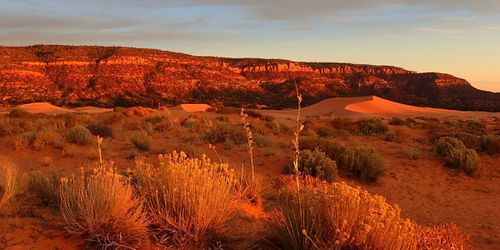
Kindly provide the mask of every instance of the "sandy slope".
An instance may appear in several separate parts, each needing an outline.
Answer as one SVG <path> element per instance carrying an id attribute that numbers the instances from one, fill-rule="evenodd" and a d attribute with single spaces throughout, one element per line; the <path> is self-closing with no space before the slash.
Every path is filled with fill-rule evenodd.
<path id="1" fill-rule="evenodd" d="M 473 118 L 477 119 L 495 116 L 500 117 L 500 113 L 468 111 L 462 111 L 443 109 L 411 106 L 391 101 L 375 96 L 366 96 L 364 97 L 347 97 L 329 98 L 312 105 L 302 108 L 302 114 L 307 117 L 327 115 L 348 116 L 362 116 L 413 117 L 423 116 L 428 117 L 439 117 L 454 116 L 464 118 Z M 286 119 L 293 118 L 295 114 L 296 110 L 262 110 L 261 112 L 264 114 Z"/>
<path id="2" fill-rule="evenodd" d="M 39 102 L 35 103 L 31 103 L 22 105 L 15 107 L 15 109 L 19 109 L 30 113 L 37 113 L 54 114 L 69 113 L 73 112 L 94 113 L 100 113 L 113 111 L 113 109 L 109 109 L 93 107 L 83 107 L 72 109 L 65 108 L 53 105 L 47 102 Z"/>

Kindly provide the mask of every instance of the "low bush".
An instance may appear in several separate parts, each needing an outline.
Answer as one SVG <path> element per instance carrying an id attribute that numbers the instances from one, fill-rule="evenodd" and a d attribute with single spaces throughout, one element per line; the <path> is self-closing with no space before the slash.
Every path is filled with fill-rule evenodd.
<path id="1" fill-rule="evenodd" d="M 272 235 L 266 239 L 275 247 L 283 249 L 436 249 L 469 249 L 468 236 L 455 226 L 444 226 L 428 227 L 420 226 L 412 221 L 401 216 L 399 207 L 389 205 L 383 197 L 371 194 L 364 189 L 351 187 L 343 182 L 337 182 L 329 185 L 316 181 L 310 181 L 307 177 L 301 183 L 300 193 L 293 189 L 295 185 L 290 177 L 287 185 L 281 188 L 281 195 L 278 201 L 279 209 L 267 220 L 272 231 Z"/>
<path id="2" fill-rule="evenodd" d="M 17 108 L 13 108 L 15 109 L 10 110 L 8 114 L 9 117 L 16 118 L 29 118 L 33 116 L 32 114 L 24 110 Z"/>
<path id="3" fill-rule="evenodd" d="M 386 169 L 386 165 L 384 159 L 380 156 L 376 150 L 372 148 L 362 147 L 358 147 L 356 148 L 345 148 L 339 152 L 335 159 L 338 165 L 341 169 L 350 173 L 356 177 L 360 179 L 364 180 L 368 182 L 374 182 L 381 176 L 385 173 Z"/>
<path id="4" fill-rule="evenodd" d="M 318 136 L 324 138 L 330 137 L 334 135 L 334 131 L 331 129 L 327 127 L 317 127 L 315 131 Z"/>
<path id="5" fill-rule="evenodd" d="M 246 142 L 246 136 L 243 129 L 239 126 L 237 126 L 226 124 L 218 124 L 211 127 L 205 132 L 204 136 L 204 140 L 210 143 L 221 143 L 229 139 L 233 140 L 237 144 L 241 144 Z"/>
<path id="6" fill-rule="evenodd" d="M 61 153 L 63 157 L 72 157 L 76 156 L 79 152 L 78 147 L 74 145 L 70 144 L 68 144 L 63 146 Z"/>
<path id="7" fill-rule="evenodd" d="M 265 135 L 259 134 L 255 134 L 254 136 L 254 140 L 255 144 L 259 147 L 266 147 L 271 145 L 273 141 L 272 141 L 271 137 Z"/>
<path id="8" fill-rule="evenodd" d="M 151 149 L 151 145 L 153 141 L 151 136 L 149 136 L 146 132 L 142 131 L 138 132 L 137 132 L 132 135 L 131 141 L 137 149 L 145 151 L 147 151 Z"/>
<path id="9" fill-rule="evenodd" d="M 360 120 L 359 123 L 360 132 L 364 135 L 382 134 L 388 131 L 388 126 L 385 124 L 379 119 L 363 119 L 365 120 Z"/>
<path id="10" fill-rule="evenodd" d="M 420 159 L 421 152 L 420 150 L 416 148 L 411 147 L 409 148 L 408 148 L 406 152 L 409 159 L 412 160 L 416 160 Z"/>
<path id="11" fill-rule="evenodd" d="M 88 125 L 87 128 L 94 136 L 99 136 L 103 138 L 114 138 L 114 134 L 113 129 L 112 127 L 106 124 L 102 123 L 93 123 L 95 124 Z"/>
<path id="12" fill-rule="evenodd" d="M 463 169 L 468 175 L 472 175 L 476 172 L 477 168 L 477 162 L 479 158 L 475 150 L 471 149 L 467 149 L 465 145 L 461 141 L 456 138 L 452 137 L 442 137 L 437 140 L 436 141 L 434 146 L 435 152 L 444 158 L 446 162 L 446 166 L 450 168 L 457 169 Z"/>
<path id="13" fill-rule="evenodd" d="M 88 144 L 90 139 L 91 133 L 87 128 L 79 125 L 76 126 L 71 128 L 67 131 L 65 137 L 68 142 L 80 145 L 86 145 Z"/>
<path id="14" fill-rule="evenodd" d="M 49 173 L 33 172 L 29 173 L 27 183 L 27 191 L 35 195 L 38 199 L 41 205 L 51 207 L 49 208 L 58 209 L 59 201 L 59 193 L 60 181 L 62 176 L 59 172 L 53 171 L 47 172 Z"/>
<path id="15" fill-rule="evenodd" d="M 96 169 L 92 175 L 66 179 L 63 179 L 60 185 L 60 212 L 66 223 L 67 228 L 72 231 L 82 233 L 85 238 L 99 247 L 106 247 L 117 248 L 132 247 L 136 248 L 140 246 L 147 248 L 148 236 L 148 227 L 145 214 L 143 212 L 142 203 L 138 198 L 134 197 L 134 193 L 132 187 L 126 178 L 110 170 L 100 169 Z"/>
<path id="16" fill-rule="evenodd" d="M 214 163 L 207 158 L 195 159 L 187 157 L 183 152 L 179 153 L 174 152 L 171 154 L 159 156 L 160 165 L 154 166 L 146 163 L 142 160 L 136 161 L 135 175 L 134 179 L 139 187 L 139 191 L 144 199 L 158 239 L 162 245 L 179 246 L 190 243 L 202 246 L 208 244 L 211 240 L 211 236 L 217 235 L 226 224 L 231 216 L 230 204 L 232 200 L 232 191 L 236 180 L 227 165 Z"/>
<path id="17" fill-rule="evenodd" d="M 337 174 L 337 166 L 335 162 L 331 159 L 322 151 L 318 149 L 313 150 L 315 151 L 307 150 L 302 150 L 299 159 L 299 170 L 301 174 L 309 175 L 330 182 L 334 180 Z M 291 162 L 284 169 L 284 174 L 293 174 L 293 166 Z"/>

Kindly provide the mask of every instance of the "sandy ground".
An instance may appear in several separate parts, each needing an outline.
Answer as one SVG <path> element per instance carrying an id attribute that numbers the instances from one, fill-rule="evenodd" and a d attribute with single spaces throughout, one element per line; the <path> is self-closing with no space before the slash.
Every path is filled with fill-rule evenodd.
<path id="1" fill-rule="evenodd" d="M 500 212 L 498 208 L 500 198 L 500 155 L 491 156 L 484 154 L 480 155 L 480 176 L 473 178 L 445 169 L 441 159 L 434 155 L 429 144 L 416 143 L 414 139 L 427 137 L 423 130 L 406 128 L 410 131 L 406 142 L 387 142 L 378 137 L 355 136 L 338 137 L 331 139 L 347 145 L 362 145 L 376 148 L 387 162 L 388 172 L 376 184 L 368 185 L 357 181 L 347 176 L 340 176 L 339 180 L 362 186 L 371 192 L 385 196 L 390 204 L 399 204 L 403 215 L 421 224 L 428 225 L 442 221 L 451 221 L 458 224 L 462 229 L 471 235 L 474 249 L 500 249 Z M 356 118 L 370 116 L 401 117 L 452 117 L 476 119 L 487 119 L 491 121 L 490 117 L 500 117 L 500 113 L 476 112 L 468 112 L 429 108 L 414 107 L 371 96 L 363 97 L 331 98 L 302 109 L 303 118 L 328 115 L 345 116 Z M 73 249 L 83 247 L 82 239 L 74 235 L 68 235 L 61 227 L 55 228 L 52 224 L 50 218 L 33 216 L 20 216 L 15 218 L 0 218 L 0 248 L 5 245 L 9 249 Z M 77 171 L 84 163 L 89 161 L 88 154 L 93 145 L 78 147 L 79 153 L 77 157 L 63 158 L 59 149 L 49 148 L 39 151 L 28 149 L 22 152 L 14 152 L 9 145 L 0 142 L 0 154 L 7 155 L 16 162 L 21 173 L 33 170 L 47 170 L 40 162 L 44 156 L 53 156 L 55 166 L 68 172 Z M 289 146 L 289 137 L 274 137 L 270 146 L 256 148 L 254 153 L 256 157 L 256 172 L 271 183 L 271 179 L 278 175 L 287 163 L 292 152 Z M 131 131 L 118 131 L 114 139 L 106 139 L 104 143 L 104 158 L 116 160 L 116 166 L 122 169 L 133 167 L 133 160 L 127 160 L 127 155 L 133 147 L 129 140 Z M 156 162 L 156 154 L 171 151 L 186 143 L 187 131 L 183 130 L 169 130 L 165 132 L 155 132 L 153 146 L 151 152 L 140 152 L 140 156 L 144 156 L 151 162 Z M 249 160 L 245 145 L 237 145 L 226 150 L 223 145 L 216 145 L 223 161 L 239 169 L 242 163 L 248 168 Z M 110 110 L 88 107 L 72 110 L 53 106 L 47 103 L 27 104 L 20 107 L 30 112 L 58 113 L 78 111 L 92 113 L 102 113 Z M 209 106 L 205 104 L 183 104 L 169 109 L 173 117 L 182 118 L 187 117 L 190 113 L 206 111 Z M 292 121 L 295 116 L 295 110 L 257 110 L 262 114 L 271 115 L 281 120 Z M 421 149 L 422 154 L 419 160 L 410 160 L 406 153 L 409 147 Z M 216 159 L 214 153 L 206 145 L 201 148 L 211 159 Z M 224 115 L 234 122 L 240 121 L 238 114 Z M 211 119 L 223 115 L 210 112 L 204 114 Z M 391 126 L 391 130 L 402 128 Z"/>

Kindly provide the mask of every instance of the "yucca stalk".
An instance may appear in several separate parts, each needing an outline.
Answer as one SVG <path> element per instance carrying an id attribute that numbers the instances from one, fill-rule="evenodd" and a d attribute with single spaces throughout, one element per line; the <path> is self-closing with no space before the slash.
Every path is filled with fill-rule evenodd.
<path id="1" fill-rule="evenodd" d="M 250 158 L 251 169 L 252 181 L 256 181 L 255 180 L 254 159 L 253 154 L 254 143 L 253 134 L 250 128 L 250 124 L 247 120 L 248 116 L 249 115 L 244 112 L 244 108 L 241 108 L 240 115 L 243 122 L 243 126 L 246 134 L 247 140 L 248 151 Z"/>
<path id="2" fill-rule="evenodd" d="M 297 100 L 296 126 L 296 127 L 292 141 L 292 144 L 294 148 L 294 153 L 293 168 L 294 172 L 297 191 L 298 193 L 300 187 L 299 180 L 299 176 L 300 174 L 299 169 L 299 165 L 300 149 L 299 140 L 300 132 L 303 130 L 304 126 L 301 122 L 300 118 L 301 104 L 302 100 L 302 96 L 299 91 L 298 85 L 296 82 L 295 84 Z"/>

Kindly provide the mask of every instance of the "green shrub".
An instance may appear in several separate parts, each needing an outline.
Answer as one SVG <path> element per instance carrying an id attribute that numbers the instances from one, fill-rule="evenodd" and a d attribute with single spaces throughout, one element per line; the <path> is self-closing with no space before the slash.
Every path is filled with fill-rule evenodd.
<path id="1" fill-rule="evenodd" d="M 303 174 L 312 176 L 330 182 L 334 180 L 337 174 L 337 166 L 335 162 L 331 159 L 322 151 L 318 149 L 313 150 L 315 151 L 307 150 L 303 150 L 300 155 L 299 162 L 299 171 Z M 285 167 L 284 171 L 287 175 L 293 173 L 293 167 L 292 162 Z"/>
<path id="2" fill-rule="evenodd" d="M 211 127 L 205 132 L 204 136 L 204 140 L 210 143 L 220 143 L 224 142 L 229 139 L 233 140 L 237 144 L 241 144 L 246 142 L 246 136 L 244 132 L 243 128 L 227 124 L 218 124 Z"/>
<path id="3" fill-rule="evenodd" d="M 151 137 L 146 132 L 142 131 L 141 131 L 133 134 L 131 141 L 137 149 L 145 151 L 147 151 L 151 149 L 151 145 L 153 141 Z"/>
<path id="4" fill-rule="evenodd" d="M 359 123 L 360 128 L 360 132 L 365 135 L 380 134 L 382 134 L 388 131 L 388 126 L 383 123 L 380 119 L 367 119 L 363 120 L 360 120 Z"/>
<path id="5" fill-rule="evenodd" d="M 466 149 L 462 154 L 460 158 L 460 165 L 464 170 L 467 175 L 473 175 L 476 173 L 477 169 L 477 162 L 479 158 L 475 150 L 471 149 Z"/>
<path id="6" fill-rule="evenodd" d="M 470 120 L 468 122 L 467 120 L 465 131 L 472 134 L 477 135 L 485 135 L 486 133 L 486 127 L 484 123 L 478 121 L 474 121 Z"/>
<path id="7" fill-rule="evenodd" d="M 477 168 L 476 167 L 478 159 L 479 158 L 475 150 L 471 149 L 467 149 L 465 145 L 461 141 L 456 138 L 450 137 L 441 137 L 436 141 L 435 145 L 435 149 L 436 153 L 444 157 L 447 167 L 455 169 L 459 169 L 462 168 L 469 176 L 475 173 Z"/>
<path id="8" fill-rule="evenodd" d="M 112 127 L 106 124 L 102 123 L 95 123 L 88 126 L 87 127 L 87 128 L 93 135 L 98 136 L 105 138 L 114 138 L 114 135 Z"/>
<path id="9" fill-rule="evenodd" d="M 374 182 L 381 176 L 385 173 L 386 169 L 386 165 L 384 160 L 378 153 L 375 149 L 371 148 L 366 148 L 360 147 L 358 148 L 346 148 L 339 154 L 337 162 L 340 168 L 350 173 L 356 177 L 363 180 L 370 182 Z"/>
<path id="10" fill-rule="evenodd" d="M 452 136 L 458 139 L 463 142 L 463 143 L 467 148 L 471 148 L 479 150 L 481 149 L 481 145 L 483 141 L 484 136 L 481 136 L 469 133 L 457 133 Z"/>
<path id="11" fill-rule="evenodd" d="M 88 144 L 90 139 L 91 133 L 88 129 L 82 126 L 78 125 L 77 126 L 70 128 L 67 132 L 65 136 L 65 137 L 68 142 L 80 145 L 84 145 Z"/>
<path id="12" fill-rule="evenodd" d="M 28 175 L 27 190 L 32 193 L 36 195 L 39 200 L 41 205 L 50 207 L 55 209 L 58 207 L 59 197 L 59 188 L 60 184 L 61 174 L 55 171 L 52 171 L 48 173 L 32 172 Z"/>
<path id="13" fill-rule="evenodd" d="M 260 134 L 255 134 L 254 136 L 254 140 L 255 144 L 259 147 L 266 147 L 272 144 L 272 139 L 268 136 Z"/>

